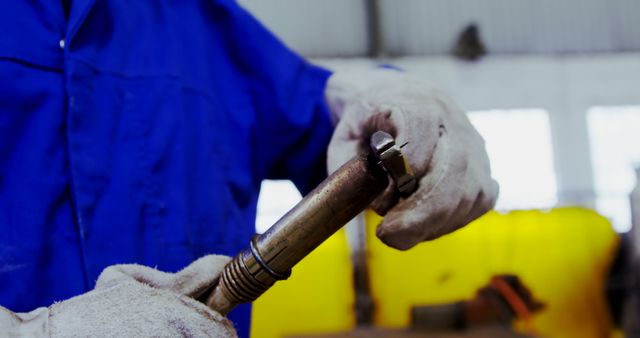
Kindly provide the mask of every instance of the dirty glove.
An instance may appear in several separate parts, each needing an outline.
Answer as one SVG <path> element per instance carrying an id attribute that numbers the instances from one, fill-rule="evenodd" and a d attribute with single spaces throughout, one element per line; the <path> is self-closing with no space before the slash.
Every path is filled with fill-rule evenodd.
<path id="1" fill-rule="evenodd" d="M 398 249 L 409 249 L 421 241 L 434 239 L 460 228 L 493 208 L 498 194 L 498 184 L 491 178 L 489 163 L 483 140 L 470 123 L 464 112 L 442 93 L 424 81 L 394 70 L 379 69 L 359 72 L 334 73 L 329 79 L 325 94 L 336 127 L 328 149 L 328 169 L 331 173 L 368 145 L 371 134 L 377 130 L 383 130 L 394 136 L 398 145 L 407 144 L 402 149 L 418 181 L 418 189 L 406 198 L 400 198 L 392 182 L 386 190 L 371 206 L 379 215 L 387 215 L 377 229 L 377 235 L 385 244 Z"/>
<path id="2" fill-rule="evenodd" d="M 53 305 L 48 308 L 40 308 L 26 314 L 14 314 L 0 307 L 0 331 L 10 336 L 95 337 L 236 337 L 235 331 L 231 323 L 226 318 L 194 299 L 216 282 L 225 264 L 229 261 L 229 257 L 209 255 L 199 259 L 176 274 L 162 272 L 148 267 L 137 265 L 117 265 L 106 268 L 99 277 L 95 289 L 87 293 Z"/>

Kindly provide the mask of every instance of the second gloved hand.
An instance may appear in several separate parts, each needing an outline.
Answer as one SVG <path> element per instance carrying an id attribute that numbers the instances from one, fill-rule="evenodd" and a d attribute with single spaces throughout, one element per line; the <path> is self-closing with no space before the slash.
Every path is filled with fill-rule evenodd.
<path id="1" fill-rule="evenodd" d="M 12 336 L 61 337 L 237 337 L 231 321 L 194 299 L 216 282 L 225 264 L 229 261 L 229 257 L 209 255 L 199 259 L 176 274 L 162 272 L 148 267 L 133 264 L 111 266 L 104 270 L 98 280 L 95 289 L 82 295 L 54 304 L 48 308 L 40 308 L 26 314 L 14 314 L 0 306 L 0 331 Z"/>
<path id="2" fill-rule="evenodd" d="M 493 208 L 498 195 L 498 185 L 491 177 L 488 158 L 483 140 L 470 123 L 464 112 L 447 97 L 426 82 L 397 71 L 379 69 L 359 72 L 335 73 L 329 80 L 325 93 L 333 118 L 337 124 L 328 151 L 328 169 L 331 173 L 368 145 L 370 135 L 377 130 L 383 130 L 393 135 L 399 145 L 406 144 L 403 151 L 418 180 L 418 189 L 406 198 L 401 198 L 392 185 L 370 206 L 378 213 L 386 217 L 378 227 L 377 235 L 387 245 L 400 249 L 409 249 L 421 241 L 434 239 L 462 227 Z"/>

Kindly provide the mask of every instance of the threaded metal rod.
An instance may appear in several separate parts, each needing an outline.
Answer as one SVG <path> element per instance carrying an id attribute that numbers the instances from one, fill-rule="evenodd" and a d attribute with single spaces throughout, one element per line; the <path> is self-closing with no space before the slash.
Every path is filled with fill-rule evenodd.
<path id="1" fill-rule="evenodd" d="M 279 280 L 288 278 L 291 268 L 350 220 L 363 210 L 378 196 L 382 193 L 389 183 L 388 175 L 375 157 L 360 155 L 349 161 L 324 181 L 262 235 L 254 237 L 249 248 L 237 255 L 225 268 L 218 283 L 207 298 L 206 304 L 222 314 L 226 314 L 239 304 L 253 301 Z"/>

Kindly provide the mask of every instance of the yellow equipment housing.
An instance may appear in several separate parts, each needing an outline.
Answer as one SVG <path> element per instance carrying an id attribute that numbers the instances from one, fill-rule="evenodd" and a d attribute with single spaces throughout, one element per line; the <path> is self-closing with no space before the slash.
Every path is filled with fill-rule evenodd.
<path id="1" fill-rule="evenodd" d="M 372 294 L 375 304 L 375 326 L 386 328 L 402 328 L 409 326 L 411 306 L 430 305 L 448 303 L 472 298 L 477 290 L 487 284 L 491 276 L 498 274 L 516 274 L 546 308 L 533 316 L 533 326 L 537 335 L 548 337 L 582 338 L 611 336 L 613 331 L 604 293 L 605 279 L 617 248 L 619 239 L 607 219 L 590 210 L 579 208 L 560 208 L 547 211 L 514 211 L 507 213 L 492 212 L 462 229 L 434 241 L 422 243 L 409 251 L 398 251 L 387 247 L 375 237 L 375 227 L 382 218 L 372 213 L 366 213 L 367 236 Z M 296 266 L 290 279 L 278 283 L 255 302 L 253 310 L 252 337 L 265 338 L 347 331 L 355 328 L 354 299 L 352 268 L 345 234 L 342 229 Z M 516 321 L 513 328 L 524 332 L 525 326 Z"/>

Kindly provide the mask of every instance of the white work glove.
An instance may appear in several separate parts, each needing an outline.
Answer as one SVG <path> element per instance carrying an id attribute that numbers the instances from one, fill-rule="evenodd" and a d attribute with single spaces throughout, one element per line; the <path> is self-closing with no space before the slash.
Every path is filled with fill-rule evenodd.
<path id="1" fill-rule="evenodd" d="M 392 184 L 387 189 L 371 206 L 379 215 L 387 215 L 377 229 L 377 236 L 389 246 L 403 250 L 408 249 L 422 241 L 434 239 L 460 228 L 493 208 L 498 195 L 498 183 L 491 178 L 489 163 L 483 139 L 473 127 L 463 111 L 454 104 L 452 100 L 424 81 L 394 70 L 376 69 L 370 71 L 335 73 L 329 79 L 325 93 L 336 127 L 328 149 L 328 172 L 333 172 L 364 148 L 369 146 L 369 138 L 374 131 L 383 130 L 394 136 L 398 145 L 407 144 L 402 150 L 415 174 L 418 185 L 417 190 L 406 198 L 400 198 Z"/>
<path id="2" fill-rule="evenodd" d="M 0 336 L 59 337 L 236 337 L 236 333 L 230 321 L 220 314 L 210 309 L 205 305 L 193 299 L 216 282 L 224 266 L 230 259 L 225 256 L 210 255 L 201 258 L 175 274 L 162 272 L 148 267 L 133 264 L 127 265 L 116 265 L 106 268 L 99 277 L 95 289 L 87 293 L 53 305 L 48 308 L 40 308 L 26 314 L 14 313 L 0 307 Z"/>

